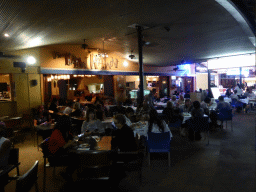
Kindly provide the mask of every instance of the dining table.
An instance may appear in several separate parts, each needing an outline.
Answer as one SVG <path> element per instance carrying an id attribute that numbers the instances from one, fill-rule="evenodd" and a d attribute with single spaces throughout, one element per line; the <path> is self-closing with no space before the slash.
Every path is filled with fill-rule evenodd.
<path id="1" fill-rule="evenodd" d="M 193 117 L 192 116 L 190 113 L 185 112 L 183 113 L 182 114 L 184 118 L 182 123 L 184 124 L 186 121 L 187 120 Z M 204 117 L 208 117 L 208 115 L 204 114 L 203 118 Z M 209 117 L 209 121 L 210 123 L 210 119 Z"/>
<path id="2" fill-rule="evenodd" d="M 134 130 L 133 133 L 134 131 L 134 135 L 135 137 L 137 133 L 139 136 L 143 136 L 147 137 L 148 133 L 148 128 L 149 124 L 148 121 L 140 121 L 138 122 L 137 123 L 132 125 L 132 126 Z M 171 131 L 170 130 L 168 126 L 165 122 L 166 121 L 162 121 L 164 122 L 164 132 L 170 132 L 170 138 L 172 139 L 173 136 Z M 152 132 L 157 133 L 162 133 L 159 130 L 159 128 L 157 124 L 153 124 L 152 131 Z"/>

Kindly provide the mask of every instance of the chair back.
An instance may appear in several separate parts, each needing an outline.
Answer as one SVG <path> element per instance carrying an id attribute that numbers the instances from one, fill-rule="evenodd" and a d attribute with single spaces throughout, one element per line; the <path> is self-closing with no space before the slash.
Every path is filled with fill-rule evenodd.
<path id="1" fill-rule="evenodd" d="M 18 165 L 19 163 L 19 148 L 12 148 L 10 151 L 8 162 L 9 165 Z"/>
<path id="2" fill-rule="evenodd" d="M 225 109 L 221 109 L 218 115 L 218 119 L 222 121 L 228 120 L 232 120 L 233 115 L 232 114 L 232 109 L 229 110 Z"/>
<path id="3" fill-rule="evenodd" d="M 16 182 L 16 192 L 28 192 L 36 182 L 38 178 L 38 167 L 39 161 L 37 160 L 31 169 L 24 174 L 23 176 L 19 177 L 17 181 Z"/>
<path id="4" fill-rule="evenodd" d="M 170 132 L 159 133 L 155 133 L 149 132 L 148 135 L 147 146 L 148 152 L 170 152 Z"/>
<path id="5" fill-rule="evenodd" d="M 210 118 L 206 117 L 198 117 L 190 119 L 186 122 L 188 122 L 188 128 L 191 129 L 196 132 L 201 131 L 208 131 L 209 129 L 209 122 L 208 122 L 209 120 L 208 119 Z"/>
<path id="6" fill-rule="evenodd" d="M 82 178 L 86 177 L 95 178 L 99 177 L 106 176 L 109 174 L 110 168 L 112 164 L 113 159 L 113 155 L 112 151 L 99 151 L 94 150 L 90 151 L 83 151 L 80 153 L 76 154 L 78 159 L 76 163 L 77 167 L 77 169 L 78 177 L 82 177 Z"/>

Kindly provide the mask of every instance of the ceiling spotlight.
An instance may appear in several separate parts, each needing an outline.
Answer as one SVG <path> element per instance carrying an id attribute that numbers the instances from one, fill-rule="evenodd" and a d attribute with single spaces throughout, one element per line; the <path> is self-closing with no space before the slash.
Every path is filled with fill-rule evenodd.
<path id="1" fill-rule="evenodd" d="M 6 33 L 3 35 L 6 37 L 10 37 L 10 35 Z"/>
<path id="2" fill-rule="evenodd" d="M 27 59 L 27 63 L 30 64 L 35 64 L 36 63 L 36 59 L 32 56 L 29 56 Z"/>
<path id="3" fill-rule="evenodd" d="M 124 61 L 123 64 L 126 68 L 128 66 L 128 62 L 126 61 Z"/>

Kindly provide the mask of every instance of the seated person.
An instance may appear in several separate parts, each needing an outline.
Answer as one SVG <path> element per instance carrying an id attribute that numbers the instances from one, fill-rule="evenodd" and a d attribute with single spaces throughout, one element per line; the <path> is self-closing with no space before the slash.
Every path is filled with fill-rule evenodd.
<path id="1" fill-rule="evenodd" d="M 8 160 L 11 148 L 11 141 L 7 138 L 6 133 L 6 127 L 5 123 L 0 121 L 0 169 L 5 166 L 8 165 Z M 2 177 L 1 180 L 3 179 Z"/>
<path id="2" fill-rule="evenodd" d="M 208 106 L 211 105 L 211 98 L 207 97 L 204 99 L 205 100 L 201 102 L 201 108 L 203 109 L 205 114 L 208 115 L 209 115 L 209 110 Z"/>
<path id="3" fill-rule="evenodd" d="M 149 117 L 148 120 L 148 131 L 151 132 L 153 127 L 153 124 L 157 124 L 159 128 L 159 130 L 163 130 L 161 131 L 163 132 L 165 128 L 164 129 L 163 122 L 161 122 L 165 119 L 161 119 L 158 114 L 156 110 L 157 109 L 151 108 L 148 116 Z"/>
<path id="4" fill-rule="evenodd" d="M 94 104 L 95 103 L 97 98 L 96 96 L 97 95 L 92 92 L 92 96 L 91 103 Z"/>
<path id="5" fill-rule="evenodd" d="M 193 107 L 191 111 L 191 114 L 192 118 L 201 117 L 205 116 L 204 115 L 204 111 L 200 106 L 200 102 L 198 101 L 194 101 L 193 103 Z"/>
<path id="6" fill-rule="evenodd" d="M 130 106 L 134 103 L 133 102 L 131 98 L 131 94 L 128 94 L 127 98 L 124 103 L 125 106 Z"/>
<path id="7" fill-rule="evenodd" d="M 190 99 L 186 99 L 185 102 L 185 104 L 181 106 L 180 107 L 181 112 L 191 112 L 193 105 L 192 107 Z"/>
<path id="8" fill-rule="evenodd" d="M 96 119 L 100 119 L 98 120 L 103 121 L 105 117 L 105 114 L 103 106 L 101 104 L 97 104 L 96 106 L 96 110 L 95 115 L 96 115 Z"/>
<path id="9" fill-rule="evenodd" d="M 227 89 L 225 95 L 227 96 L 225 97 L 230 97 L 231 95 L 232 94 L 230 89 Z"/>
<path id="10" fill-rule="evenodd" d="M 134 135 L 133 131 L 126 123 L 126 119 L 124 115 L 123 114 L 119 114 L 115 116 L 114 121 L 115 124 L 118 129 L 113 132 L 113 137 L 111 143 L 112 150 L 113 149 L 120 149 L 120 151 L 125 151 L 123 152 L 132 151 L 136 151 L 138 148 Z"/>
<path id="11" fill-rule="evenodd" d="M 51 103 L 49 107 L 49 111 L 50 110 L 56 113 L 58 112 L 58 107 L 57 109 L 58 105 L 58 101 L 57 98 L 53 98 Z"/>
<path id="12" fill-rule="evenodd" d="M 176 96 L 174 95 L 173 95 L 171 101 L 173 104 L 174 109 L 177 105 L 178 103 L 178 101 L 176 100 Z"/>
<path id="13" fill-rule="evenodd" d="M 40 105 L 37 110 L 34 118 L 34 126 L 41 125 L 47 123 L 51 123 L 52 121 L 50 116 L 49 113 L 46 112 L 43 105 Z"/>
<path id="14" fill-rule="evenodd" d="M 234 93 L 229 97 L 232 99 L 240 100 L 239 99 L 238 94 L 236 89 L 235 91 L 234 89 Z"/>
<path id="15" fill-rule="evenodd" d="M 255 98 L 256 96 L 252 91 L 252 88 L 250 88 L 249 92 L 247 97 L 251 98 Z"/>
<path id="16" fill-rule="evenodd" d="M 185 101 L 184 103 L 184 98 L 181 94 L 179 97 L 179 100 L 177 102 L 179 106 L 184 105 Z"/>
<path id="17" fill-rule="evenodd" d="M 126 108 L 122 106 L 124 105 L 121 104 L 124 104 L 120 101 L 118 101 L 117 105 L 112 108 L 112 113 L 115 114 L 113 113 L 118 114 L 125 114 L 125 112 Z"/>
<path id="18" fill-rule="evenodd" d="M 76 102 L 75 102 L 73 106 L 73 110 L 70 114 L 71 117 L 83 117 L 83 113 L 80 107 L 80 103 Z"/>
<path id="19" fill-rule="evenodd" d="M 125 112 L 125 116 L 128 118 L 130 118 L 128 119 L 132 122 L 130 123 L 135 123 L 136 121 L 136 116 L 134 115 L 134 111 L 131 107 L 127 107 Z"/>
<path id="20" fill-rule="evenodd" d="M 83 123 L 81 129 L 81 133 L 90 132 L 88 133 L 97 132 L 103 133 L 104 131 L 104 129 L 102 123 L 99 119 L 96 119 L 96 114 L 95 109 L 91 108 L 90 107 L 87 111 L 86 115 L 86 119 Z"/>
<path id="21" fill-rule="evenodd" d="M 138 106 L 137 110 L 136 111 L 136 115 L 137 121 L 141 120 L 142 119 L 144 115 L 149 115 L 149 113 L 151 109 L 151 108 L 146 100 L 144 100 L 142 104 L 143 105 Z"/>
<path id="22" fill-rule="evenodd" d="M 71 127 L 71 120 L 69 116 L 64 115 L 59 117 L 57 122 L 50 137 L 48 141 L 48 148 L 49 152 L 53 155 L 62 155 L 66 153 L 65 148 L 69 146 L 72 140 L 72 134 L 70 133 Z"/>
<path id="23" fill-rule="evenodd" d="M 148 132 L 157 133 L 170 132 L 170 136 L 171 134 L 170 130 L 169 128 L 165 121 L 161 119 L 156 120 L 155 118 L 155 122 L 154 120 L 152 127 L 149 126 Z M 159 123 L 156 122 L 158 121 Z"/>
<path id="24" fill-rule="evenodd" d="M 167 107 L 163 110 L 162 115 L 163 113 L 166 117 L 166 123 L 172 122 L 173 117 L 174 113 L 173 103 L 170 101 L 167 102 Z"/>
<path id="25" fill-rule="evenodd" d="M 216 109 L 217 112 L 223 109 L 230 110 L 231 108 L 230 104 L 224 101 L 224 97 L 223 96 L 219 96 L 218 100 L 220 101 L 218 103 Z"/>
<path id="26" fill-rule="evenodd" d="M 173 112 L 173 116 L 170 122 L 172 123 L 176 122 L 180 120 L 182 123 L 184 118 L 183 116 L 180 109 L 179 108 L 175 108 Z"/>
<path id="27" fill-rule="evenodd" d="M 190 99 L 190 94 L 189 93 L 191 92 L 187 91 L 184 96 L 184 99 Z"/>
<path id="28" fill-rule="evenodd" d="M 71 113 L 73 109 L 72 110 L 73 102 L 71 100 L 67 102 L 67 107 L 64 109 L 63 114 L 70 115 L 70 113 Z"/>

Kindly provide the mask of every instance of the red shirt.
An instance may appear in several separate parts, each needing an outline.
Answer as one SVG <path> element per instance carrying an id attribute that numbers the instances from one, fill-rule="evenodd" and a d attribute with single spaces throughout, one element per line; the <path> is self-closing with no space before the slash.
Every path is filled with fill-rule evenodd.
<path id="1" fill-rule="evenodd" d="M 48 148 L 51 153 L 54 154 L 61 148 L 66 144 L 66 142 L 63 137 L 60 131 L 56 129 L 56 130 L 53 131 L 51 136 L 48 142 Z"/>

